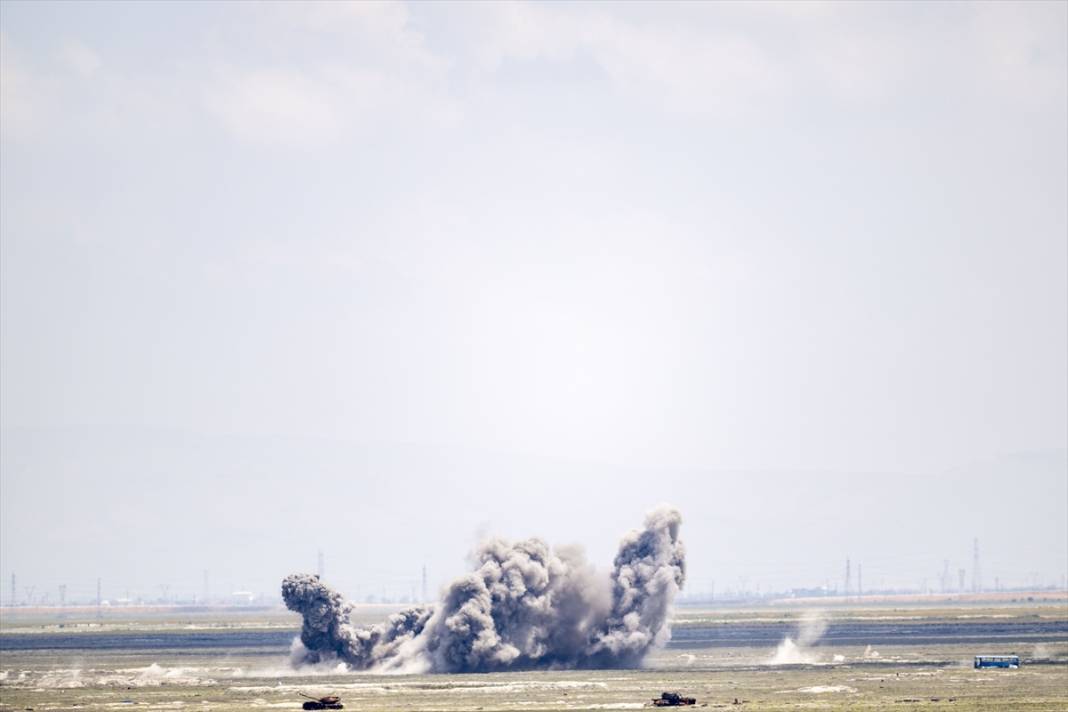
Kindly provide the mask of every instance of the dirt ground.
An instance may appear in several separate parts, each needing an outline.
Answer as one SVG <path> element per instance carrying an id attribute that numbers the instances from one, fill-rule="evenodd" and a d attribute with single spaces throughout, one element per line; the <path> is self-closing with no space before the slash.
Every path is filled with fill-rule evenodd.
<path id="1" fill-rule="evenodd" d="M 701 647 L 701 643 L 657 651 L 643 670 L 552 671 L 451 675 L 381 675 L 347 672 L 334 667 L 293 671 L 279 645 L 238 645 L 208 650 L 179 644 L 167 649 L 135 647 L 150 631 L 169 630 L 178 635 L 191 629 L 262 630 L 283 638 L 292 630 L 284 617 L 265 616 L 262 620 L 215 615 L 203 621 L 152 620 L 130 621 L 114 620 L 76 635 L 88 635 L 77 649 L 14 649 L 13 631 L 55 632 L 55 621 L 7 619 L 0 641 L 0 710 L 201 709 L 205 710 L 300 709 L 303 694 L 340 694 L 346 709 L 445 712 L 616 710 L 644 708 L 663 691 L 678 691 L 697 698 L 700 706 L 714 709 L 771 710 L 875 710 L 898 709 L 1068 711 L 1068 640 L 996 641 L 997 649 L 977 651 L 976 645 L 923 637 L 923 644 L 841 645 L 833 641 L 801 652 L 801 663 L 775 664 L 776 646 L 749 645 Z M 1068 616 L 1063 605 L 1020 609 L 874 609 L 831 613 L 828 627 L 854 625 L 858 631 L 874 621 L 892 626 L 905 621 L 931 624 L 931 631 L 947 631 L 947 620 L 998 622 L 1015 619 L 1054 621 L 1055 636 Z M 701 631 L 703 626 L 787 625 L 799 612 L 679 611 L 677 628 Z M 974 652 L 1001 652 L 1004 647 L 1019 653 L 1025 662 L 1018 670 L 974 670 L 971 664 Z M 91 647 L 103 629 L 123 631 L 130 646 L 112 644 L 105 650 Z M 67 620 L 62 631 L 82 630 L 76 622 Z"/>

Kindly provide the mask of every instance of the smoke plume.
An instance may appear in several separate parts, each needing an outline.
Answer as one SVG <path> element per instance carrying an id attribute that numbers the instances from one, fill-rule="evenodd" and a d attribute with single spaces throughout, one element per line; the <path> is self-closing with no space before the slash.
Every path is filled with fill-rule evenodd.
<path id="1" fill-rule="evenodd" d="M 498 540 L 485 541 L 476 552 L 477 570 L 451 583 L 438 604 L 405 610 L 374 626 L 358 628 L 350 623 L 352 606 L 313 575 L 293 574 L 282 582 L 282 596 L 288 608 L 304 616 L 299 643 L 294 645 L 294 663 L 301 664 L 340 660 L 352 669 L 415 672 L 480 672 L 508 669 L 633 667 L 640 664 L 647 652 L 670 639 L 668 620 L 672 602 L 685 577 L 684 548 L 678 537 L 681 516 L 675 509 L 663 507 L 647 515 L 644 528 L 630 532 L 622 539 L 610 575 L 598 575 L 576 548 L 552 549 L 538 538 L 514 543 Z"/>

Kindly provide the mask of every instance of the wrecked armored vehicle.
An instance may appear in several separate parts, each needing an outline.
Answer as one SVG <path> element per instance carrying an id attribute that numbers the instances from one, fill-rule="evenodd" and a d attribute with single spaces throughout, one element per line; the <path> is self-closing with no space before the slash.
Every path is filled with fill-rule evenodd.
<path id="1" fill-rule="evenodd" d="M 344 709 L 340 701 L 340 697 L 333 695 L 317 698 L 301 693 L 300 695 L 309 699 L 303 703 L 302 708 L 306 710 Z"/>
<path id="2" fill-rule="evenodd" d="M 682 696 L 676 692 L 663 692 L 660 697 L 652 700 L 652 704 L 657 707 L 680 706 L 692 706 L 696 704 L 696 699 Z"/>

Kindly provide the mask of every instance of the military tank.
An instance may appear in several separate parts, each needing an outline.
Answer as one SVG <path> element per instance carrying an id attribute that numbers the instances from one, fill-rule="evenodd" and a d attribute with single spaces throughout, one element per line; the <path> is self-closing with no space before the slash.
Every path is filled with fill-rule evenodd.
<path id="1" fill-rule="evenodd" d="M 652 700 L 652 705 L 658 707 L 681 706 L 691 706 L 696 705 L 696 698 L 685 697 L 676 692 L 663 692 L 660 697 Z"/>
<path id="2" fill-rule="evenodd" d="M 344 709 L 340 701 L 340 696 L 332 695 L 316 698 L 300 692 L 302 697 L 309 699 L 303 703 L 302 708 L 308 710 Z"/>

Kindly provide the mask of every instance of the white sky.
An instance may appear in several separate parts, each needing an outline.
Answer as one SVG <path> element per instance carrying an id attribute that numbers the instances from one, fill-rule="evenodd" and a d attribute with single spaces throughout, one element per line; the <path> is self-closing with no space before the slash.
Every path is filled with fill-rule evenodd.
<path id="1" fill-rule="evenodd" d="M 943 557 L 970 568 L 972 536 L 983 540 L 985 578 L 1061 580 L 1068 565 L 1068 3 L 369 4 L 27 3 L 0 3 L 0 425 L 0 572 L 51 588 L 93 589 L 96 577 L 154 594 L 162 581 L 197 589 L 204 568 L 223 586 L 271 590 L 290 568 L 312 568 L 318 546 L 346 591 L 405 593 L 425 560 L 440 581 L 458 572 L 478 531 L 582 543 L 605 565 L 619 533 L 664 499 L 683 509 L 694 589 L 836 583 L 846 555 L 865 563 L 865 582 L 915 586 L 940 572 Z"/>

